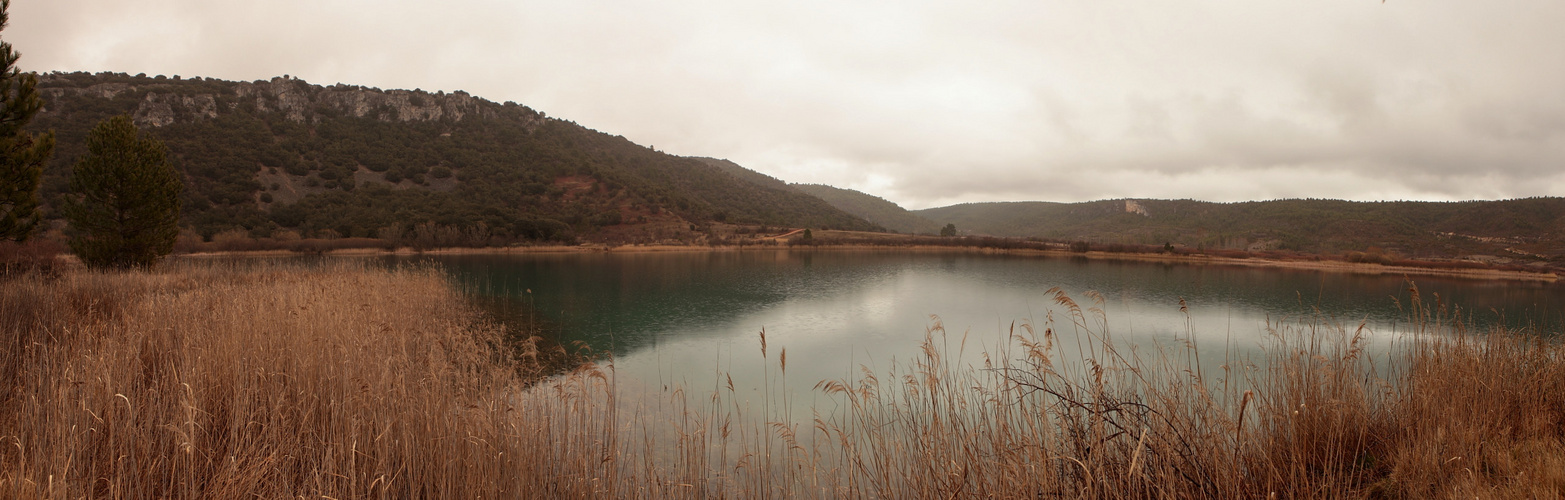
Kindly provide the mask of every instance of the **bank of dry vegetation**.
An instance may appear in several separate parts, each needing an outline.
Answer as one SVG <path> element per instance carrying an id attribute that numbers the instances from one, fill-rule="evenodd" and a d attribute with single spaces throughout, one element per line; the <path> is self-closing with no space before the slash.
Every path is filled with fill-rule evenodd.
<path id="1" fill-rule="evenodd" d="M 791 401 L 752 401 L 744 387 L 677 391 L 661 414 L 615 400 L 612 368 L 587 364 L 550 377 L 529 344 L 503 341 L 509 334 L 474 310 L 439 272 L 427 269 L 380 270 L 346 265 L 203 264 L 146 273 L 69 272 L 13 278 L 0 287 L 0 498 L 323 496 L 332 497 L 923 497 L 1253 498 L 1260 497 L 1556 497 L 1565 494 L 1565 359 L 1558 343 L 1521 332 L 1468 332 L 1442 327 L 1438 312 L 1411 310 L 1422 326 L 1385 357 L 1369 357 L 1361 330 L 1313 321 L 1276 327 L 1266 360 L 1232 360 L 1223 373 L 1201 373 L 1178 346 L 1152 358 L 1139 358 L 1104 339 L 1094 309 L 1060 295 L 1058 315 L 1035 326 L 1019 326 L 1009 345 L 989 353 L 987 366 L 968 368 L 950 362 L 964 343 L 934 329 L 921 357 L 890 373 L 871 372 L 815 386 L 825 401 L 813 422 L 774 422 Z M 767 392 L 785 395 L 789 380 L 784 345 L 763 353 L 771 369 Z M 1064 359 L 1059 342 L 1094 342 L 1091 360 Z"/>

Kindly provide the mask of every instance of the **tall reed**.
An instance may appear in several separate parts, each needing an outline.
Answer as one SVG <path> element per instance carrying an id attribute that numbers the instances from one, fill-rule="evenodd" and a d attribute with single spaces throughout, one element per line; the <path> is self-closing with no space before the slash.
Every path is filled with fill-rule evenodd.
<path id="1" fill-rule="evenodd" d="M 948 338 L 937 320 L 917 356 L 883 372 L 861 366 L 858 376 L 817 383 L 814 419 L 796 422 L 786 348 L 759 337 L 756 352 L 767 368 L 759 401 L 725 377 L 715 388 L 676 387 L 645 397 L 627 398 L 608 361 L 549 375 L 532 343 L 506 343 L 517 335 L 487 320 L 435 269 L 386 270 L 339 264 L 314 266 L 206 264 L 149 273 L 70 272 L 13 279 L 0 288 L 0 498 L 319 496 L 331 497 L 648 498 L 761 497 L 841 498 L 1076 497 L 1086 498 L 1557 497 L 1565 494 L 1565 354 L 1558 342 L 1520 331 L 1470 332 L 1417 305 L 1414 327 L 1388 351 L 1370 350 L 1367 329 L 1312 318 L 1272 325 L 1262 359 L 1228 359 L 1218 371 L 1203 368 L 1189 337 L 1153 353 L 1130 348 L 1105 332 L 1099 295 L 1085 306 L 1055 290 L 1056 309 L 1039 324 L 1020 324 L 975 367 L 961 363 L 968 340 Z"/>
<path id="2" fill-rule="evenodd" d="M 509 349 L 499 349 L 502 331 L 482 320 L 435 270 L 382 271 L 343 265 L 317 268 L 266 265 L 245 269 L 216 265 L 153 273 L 71 272 L 57 279 L 36 277 L 7 282 L 0 292 L 0 486 L 0 498 L 143 497 L 232 498 L 245 496 L 414 497 L 596 496 L 615 477 L 603 459 L 614 455 L 612 418 L 579 396 L 603 385 L 602 371 L 591 366 L 552 385 L 559 398 L 545 391 L 524 391 Z"/>

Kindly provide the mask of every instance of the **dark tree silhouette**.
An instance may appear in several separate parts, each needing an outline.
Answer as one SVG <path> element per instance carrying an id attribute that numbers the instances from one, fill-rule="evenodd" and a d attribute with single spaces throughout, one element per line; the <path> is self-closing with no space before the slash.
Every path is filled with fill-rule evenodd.
<path id="1" fill-rule="evenodd" d="M 40 185 L 43 166 L 53 149 L 54 139 L 52 132 L 35 136 L 23 130 L 43 106 L 36 89 L 37 80 L 35 75 L 21 73 L 15 65 L 20 56 L 9 43 L 0 40 L 0 241 L 23 241 L 31 235 L 39 220 L 37 191 Z M 8 24 L 9 0 L 0 0 L 0 31 Z"/>
<path id="2" fill-rule="evenodd" d="M 181 194 L 183 187 L 180 177 L 168 160 L 165 146 L 155 138 L 143 136 L 127 116 L 118 116 L 100 123 L 87 137 L 88 154 L 75 165 L 70 182 L 74 196 L 67 201 L 63 212 L 72 227 L 71 249 L 87 266 L 120 268 L 147 267 L 172 251 L 177 236 Z"/>

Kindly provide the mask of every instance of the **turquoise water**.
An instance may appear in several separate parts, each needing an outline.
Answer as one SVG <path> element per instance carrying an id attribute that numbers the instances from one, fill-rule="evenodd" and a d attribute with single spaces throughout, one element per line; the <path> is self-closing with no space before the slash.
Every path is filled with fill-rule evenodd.
<path id="1" fill-rule="evenodd" d="M 1354 328 L 1363 323 L 1372 340 L 1384 344 L 1408 327 L 1411 283 L 1431 306 L 1443 305 L 1479 325 L 1537 326 L 1548 333 L 1560 331 L 1559 311 L 1565 310 L 1565 286 L 1535 283 L 1333 273 L 1309 271 L 960 253 L 911 253 L 826 250 L 751 250 L 708 252 L 426 256 L 387 258 L 392 262 L 436 262 L 500 318 L 565 345 L 581 344 L 612 355 L 621 386 L 682 384 L 686 387 L 712 387 L 725 374 L 741 385 L 776 375 L 778 353 L 787 348 L 789 382 L 806 388 L 821 380 L 847 378 L 864 366 L 880 371 L 920 355 L 920 344 L 937 322 L 944 325 L 950 356 L 976 362 L 979 351 L 994 350 L 1018 324 L 1061 332 L 1063 356 L 1078 356 L 1106 331 L 1116 342 L 1154 348 L 1191 340 L 1213 367 L 1234 356 L 1253 354 L 1269 340 L 1268 326 L 1303 320 Z M 1049 291 L 1057 288 L 1086 309 L 1096 307 L 1089 291 L 1101 294 L 1100 311 L 1083 311 L 1083 329 Z M 759 334 L 765 330 L 769 356 L 761 357 Z"/>

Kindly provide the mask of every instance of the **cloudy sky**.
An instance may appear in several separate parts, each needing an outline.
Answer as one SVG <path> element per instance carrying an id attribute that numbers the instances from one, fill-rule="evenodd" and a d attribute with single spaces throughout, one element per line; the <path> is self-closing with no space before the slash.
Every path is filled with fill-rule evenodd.
<path id="1" fill-rule="evenodd" d="M 1031 200 L 1070 201 L 1128 197 L 1232 201 L 1289 197 L 1452 200 L 1565 194 L 1565 2 L 1440 0 L 1180 1 L 1061 0 L 957 2 L 734 1 L 276 0 L 14 0 L 4 38 L 21 50 L 26 71 L 108 71 L 253 80 L 288 74 L 316 83 L 467 92 L 496 101 L 509 100 L 671 153 L 725 158 L 788 181 L 863 189 L 914 209 L 973 201 Z"/>

